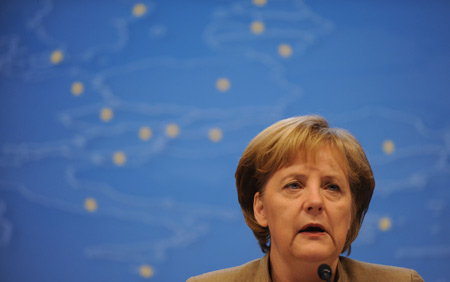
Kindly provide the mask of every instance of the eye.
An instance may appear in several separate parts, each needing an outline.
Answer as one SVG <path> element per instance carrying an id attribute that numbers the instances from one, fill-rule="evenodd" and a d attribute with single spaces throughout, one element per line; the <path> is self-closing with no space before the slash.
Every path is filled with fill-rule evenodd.
<path id="1" fill-rule="evenodd" d="M 337 191 L 335 192 L 341 191 L 341 189 L 338 185 L 334 184 L 330 184 L 326 186 L 327 189 L 331 191 Z"/>
<path id="2" fill-rule="evenodd" d="M 300 183 L 296 182 L 293 182 L 288 184 L 283 188 L 294 189 L 300 189 L 301 187 Z"/>

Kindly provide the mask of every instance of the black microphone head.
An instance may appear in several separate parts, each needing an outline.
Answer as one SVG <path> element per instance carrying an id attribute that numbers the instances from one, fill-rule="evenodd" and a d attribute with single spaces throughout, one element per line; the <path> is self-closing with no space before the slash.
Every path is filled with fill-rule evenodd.
<path id="1" fill-rule="evenodd" d="M 332 272 L 330 266 L 326 264 L 321 264 L 318 269 L 318 273 L 319 277 L 323 280 L 330 281 L 332 274 Z"/>

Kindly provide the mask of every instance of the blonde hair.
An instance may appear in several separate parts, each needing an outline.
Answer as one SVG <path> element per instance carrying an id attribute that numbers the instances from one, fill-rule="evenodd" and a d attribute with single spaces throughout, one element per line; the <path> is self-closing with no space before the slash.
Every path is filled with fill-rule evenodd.
<path id="1" fill-rule="evenodd" d="M 300 152 L 306 158 L 313 156 L 325 145 L 329 146 L 340 155 L 346 167 L 353 202 L 352 213 L 352 222 L 342 252 L 351 251 L 351 244 L 356 238 L 368 209 L 375 185 L 373 173 L 364 151 L 358 141 L 346 130 L 337 128 L 330 128 L 326 119 L 316 115 L 309 115 L 284 119 L 270 126 L 261 132 L 249 143 L 240 160 L 235 175 L 239 202 L 246 222 L 258 240 L 261 249 L 265 254 L 270 248 L 270 233 L 268 227 L 263 227 L 258 224 L 254 216 L 253 203 L 255 192 L 263 193 L 265 185 L 272 174 L 279 169 L 290 164 Z"/>

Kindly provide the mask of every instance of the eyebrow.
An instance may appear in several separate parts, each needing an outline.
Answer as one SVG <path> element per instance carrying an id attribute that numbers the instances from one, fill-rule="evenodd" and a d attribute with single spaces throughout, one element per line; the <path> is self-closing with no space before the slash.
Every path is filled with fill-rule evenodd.
<path id="1" fill-rule="evenodd" d="M 345 175 L 345 173 L 342 177 L 341 175 L 337 173 L 332 173 L 334 174 L 328 174 L 320 178 L 323 180 L 330 181 L 346 182 L 345 181 L 349 182 L 348 181 L 348 180 Z M 293 179 L 304 180 L 308 179 L 309 176 L 306 174 L 299 173 L 293 172 L 294 173 L 290 173 L 280 179 L 280 182 L 285 182 L 289 179 Z"/>
<path id="2" fill-rule="evenodd" d="M 285 182 L 287 179 L 292 178 L 303 180 L 303 179 L 307 179 L 309 177 L 305 174 L 298 173 L 292 172 L 294 173 L 290 173 L 285 176 L 281 178 L 281 182 Z"/>
<path id="3" fill-rule="evenodd" d="M 322 178 L 326 180 L 327 181 L 332 181 L 345 182 L 347 180 L 347 182 L 349 181 L 345 178 L 345 176 L 343 177 L 339 175 L 328 175 Z"/>

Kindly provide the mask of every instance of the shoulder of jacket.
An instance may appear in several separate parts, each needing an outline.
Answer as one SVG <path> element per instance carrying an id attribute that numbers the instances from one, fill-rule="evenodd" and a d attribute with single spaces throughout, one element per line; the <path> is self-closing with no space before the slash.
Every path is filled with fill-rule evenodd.
<path id="1" fill-rule="evenodd" d="M 229 282 L 234 281 L 250 281 L 255 275 L 258 270 L 260 263 L 261 259 L 257 259 L 246 263 L 242 265 L 215 271 L 210 272 L 197 276 L 189 278 L 186 282 L 198 282 L 207 281 L 211 282 L 216 281 L 225 281 Z"/>
<path id="2" fill-rule="evenodd" d="M 342 266 L 342 270 L 345 272 L 344 276 L 346 276 L 349 282 L 350 281 L 415 281 L 419 282 L 424 280 L 420 276 L 415 270 L 399 267 L 376 264 L 359 261 L 344 257 L 340 257 L 340 262 Z"/>

